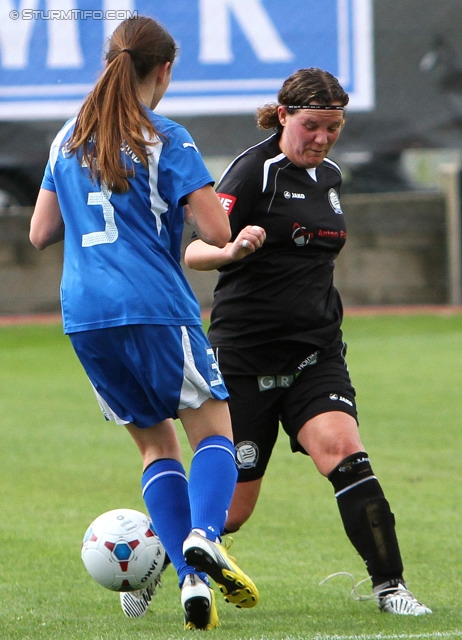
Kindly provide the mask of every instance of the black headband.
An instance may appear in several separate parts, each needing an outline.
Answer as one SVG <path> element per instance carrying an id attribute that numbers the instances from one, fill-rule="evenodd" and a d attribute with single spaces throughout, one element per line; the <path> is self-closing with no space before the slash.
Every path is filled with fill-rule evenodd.
<path id="1" fill-rule="evenodd" d="M 322 105 L 311 104 L 307 105 L 280 105 L 289 110 L 307 109 L 320 110 L 339 110 L 343 111 L 345 107 L 338 105 Z"/>

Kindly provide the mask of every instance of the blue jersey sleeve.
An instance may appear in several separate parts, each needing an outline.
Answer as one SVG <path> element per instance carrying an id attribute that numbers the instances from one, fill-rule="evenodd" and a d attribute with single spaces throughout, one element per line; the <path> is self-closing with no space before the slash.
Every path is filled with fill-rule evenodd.
<path id="1" fill-rule="evenodd" d="M 54 180 L 53 175 L 51 170 L 50 161 L 48 161 L 45 170 L 41 185 L 42 188 L 51 191 L 56 192 L 56 189 Z"/>
<path id="2" fill-rule="evenodd" d="M 163 146 L 161 158 L 159 165 L 159 190 L 172 202 L 173 206 L 181 206 L 187 203 L 184 197 L 208 184 L 214 185 L 214 181 L 203 160 L 201 154 L 189 132 L 180 125 L 173 123 L 174 127 L 166 131 L 168 140 Z"/>

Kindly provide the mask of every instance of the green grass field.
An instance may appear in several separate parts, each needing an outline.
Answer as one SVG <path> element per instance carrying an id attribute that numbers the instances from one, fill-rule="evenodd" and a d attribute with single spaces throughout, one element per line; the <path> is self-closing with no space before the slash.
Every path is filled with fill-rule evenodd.
<path id="1" fill-rule="evenodd" d="M 224 640 L 361 640 L 462 638 L 461 572 L 462 562 L 462 434 L 462 315 L 429 315 L 346 317 L 344 327 L 349 366 L 357 392 L 362 436 L 397 520 L 397 526 L 409 588 L 435 612 L 432 616 L 410 618 L 380 614 L 374 602 L 350 600 L 348 579 L 340 576 L 319 587 L 320 581 L 333 572 L 350 571 L 359 581 L 367 574 L 344 535 L 330 483 L 318 475 L 308 457 L 290 454 L 284 433 L 279 439 L 256 511 L 243 530 L 234 536 L 233 553 L 259 586 L 261 601 L 255 609 L 239 611 L 216 596 L 222 627 L 209 633 Z M 59 325 L 41 326 L 0 327 L 1 520 L 0 525 L 0 638 L 7 640 L 50 639 L 113 640 L 178 639 L 192 636 L 184 631 L 174 571 L 170 568 L 146 618 L 127 620 L 120 610 L 118 595 L 100 587 L 87 575 L 80 558 L 81 539 L 90 521 L 104 511 L 121 506 L 144 510 L 140 494 L 140 457 L 125 430 L 104 421 L 85 377 Z M 183 438 L 186 465 L 191 459 Z"/>

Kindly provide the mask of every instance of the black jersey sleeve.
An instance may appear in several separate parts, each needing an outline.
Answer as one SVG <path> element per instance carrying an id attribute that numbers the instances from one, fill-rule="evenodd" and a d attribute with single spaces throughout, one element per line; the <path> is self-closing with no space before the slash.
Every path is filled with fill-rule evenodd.
<path id="1" fill-rule="evenodd" d="M 261 195 L 262 189 L 262 181 L 259 173 L 255 169 L 255 160 L 250 153 L 244 153 L 235 160 L 227 170 L 221 179 L 217 189 L 218 194 L 229 215 L 232 234 L 232 240 L 234 240 L 242 228 L 249 224 L 252 224 L 252 213 Z"/>

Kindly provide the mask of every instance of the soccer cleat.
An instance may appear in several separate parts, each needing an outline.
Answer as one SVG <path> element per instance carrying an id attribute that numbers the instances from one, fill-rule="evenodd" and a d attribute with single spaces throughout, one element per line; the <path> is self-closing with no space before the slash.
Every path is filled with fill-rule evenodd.
<path id="1" fill-rule="evenodd" d="M 400 582 L 396 585 L 391 585 L 387 586 L 387 583 L 380 585 L 374 589 L 374 593 L 377 599 L 379 609 L 383 612 L 394 614 L 418 616 L 432 613 L 432 610 L 419 602 L 416 599 L 403 583 Z"/>
<path id="2" fill-rule="evenodd" d="M 120 592 L 120 601 L 123 612 L 127 617 L 134 618 L 141 617 L 145 615 L 148 609 L 152 599 L 156 592 L 156 580 L 153 583 L 145 588 L 129 592 Z"/>
<path id="3" fill-rule="evenodd" d="M 156 589 L 162 587 L 161 578 L 162 574 L 170 563 L 168 556 L 166 555 L 161 572 L 158 577 L 154 580 L 145 588 L 129 592 L 120 592 L 120 603 L 123 611 L 126 616 L 132 618 L 141 617 L 145 615 L 150 605 L 152 598 L 156 593 Z"/>
<path id="4" fill-rule="evenodd" d="M 188 536 L 183 545 L 183 552 L 186 562 L 197 570 L 205 572 L 217 583 L 226 602 L 230 602 L 239 608 L 250 608 L 256 605 L 259 599 L 258 590 L 252 581 L 238 566 L 234 558 L 228 555 L 227 550 L 220 544 L 211 541 L 197 533 L 193 532 Z"/>
<path id="5" fill-rule="evenodd" d="M 185 620 L 185 629 L 190 630 L 198 629 L 205 630 L 210 630 L 218 627 L 220 623 L 218 618 L 213 591 L 200 577 L 195 574 L 188 574 L 185 578 L 181 590 L 181 603 L 183 608 Z"/>
<path id="6" fill-rule="evenodd" d="M 356 583 L 353 575 L 347 572 L 337 572 L 326 577 L 320 584 L 323 584 L 334 577 L 345 576 L 350 578 L 352 585 L 350 594 L 353 599 L 359 601 L 375 599 L 379 608 L 383 612 L 401 615 L 411 615 L 416 616 L 420 615 L 431 614 L 432 610 L 417 601 L 401 579 L 393 579 L 374 587 L 372 595 L 364 595 L 359 592 L 359 587 L 370 580 L 369 576 Z"/>

